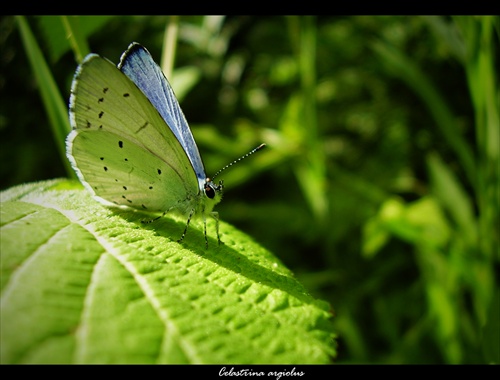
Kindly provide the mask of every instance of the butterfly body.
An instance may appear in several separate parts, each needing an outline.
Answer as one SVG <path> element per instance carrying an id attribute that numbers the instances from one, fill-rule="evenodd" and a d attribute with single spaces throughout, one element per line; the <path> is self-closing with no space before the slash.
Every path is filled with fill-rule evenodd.
<path id="1" fill-rule="evenodd" d="M 70 121 L 73 129 L 67 137 L 67 155 L 80 180 L 97 200 L 107 205 L 126 206 L 149 212 L 164 214 L 172 210 L 189 215 L 188 224 L 192 215 L 201 214 L 205 223 L 206 217 L 211 216 L 216 219 L 218 236 L 218 220 L 213 208 L 222 198 L 222 182 L 216 185 L 206 176 L 203 163 L 191 132 L 171 87 L 164 75 L 147 50 L 137 43 L 133 43 L 122 56 L 118 67 L 108 60 L 95 54 L 88 55 L 77 69 L 72 85 L 70 101 Z"/>

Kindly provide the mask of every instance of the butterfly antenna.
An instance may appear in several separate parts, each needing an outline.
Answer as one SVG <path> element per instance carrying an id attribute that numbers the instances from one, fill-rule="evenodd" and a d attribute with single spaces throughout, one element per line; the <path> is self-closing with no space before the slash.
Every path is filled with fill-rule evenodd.
<path id="1" fill-rule="evenodd" d="M 264 143 L 262 144 L 261 144 L 257 147 L 251 150 L 251 151 L 237 159 L 225 166 L 218 171 L 212 176 L 212 180 L 216 177 L 223 171 L 228 168 L 244 159 L 260 150 L 266 146 L 266 144 Z"/>

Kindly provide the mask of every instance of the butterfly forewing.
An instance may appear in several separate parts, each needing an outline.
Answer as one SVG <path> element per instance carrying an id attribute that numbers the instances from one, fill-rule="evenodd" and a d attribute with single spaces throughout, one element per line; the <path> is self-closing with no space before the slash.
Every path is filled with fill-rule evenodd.
<path id="1" fill-rule="evenodd" d="M 178 139 L 184 147 L 199 180 L 204 182 L 206 178 L 203 163 L 193 136 L 183 113 L 179 105 L 173 90 L 161 69 L 154 61 L 149 52 L 142 46 L 136 43 L 132 43 L 122 56 L 118 68 L 128 76 L 147 97 L 158 110 L 162 117 Z"/>

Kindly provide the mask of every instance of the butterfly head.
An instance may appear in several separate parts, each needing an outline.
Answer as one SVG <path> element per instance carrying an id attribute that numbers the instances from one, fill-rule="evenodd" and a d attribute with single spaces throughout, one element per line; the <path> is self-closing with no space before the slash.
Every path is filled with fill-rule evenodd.
<path id="1" fill-rule="evenodd" d="M 222 198 L 223 187 L 223 183 L 222 179 L 218 184 L 215 184 L 210 178 L 206 178 L 203 189 L 205 194 L 209 199 L 213 200 L 215 204 L 219 203 Z"/>

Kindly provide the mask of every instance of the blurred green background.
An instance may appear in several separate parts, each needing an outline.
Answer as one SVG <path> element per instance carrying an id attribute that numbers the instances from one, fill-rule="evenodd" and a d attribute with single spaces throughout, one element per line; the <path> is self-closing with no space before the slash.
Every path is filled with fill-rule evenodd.
<path id="1" fill-rule="evenodd" d="M 0 17 L 0 130 L 1 156 L 0 189 L 30 181 L 73 176 L 63 152 L 64 137 L 68 133 L 67 104 L 72 78 L 78 62 L 90 51 L 116 62 L 132 40 L 147 46 L 156 61 L 173 66 L 173 75 L 168 74 L 195 137 L 209 175 L 264 141 L 268 148 L 224 172 L 225 198 L 217 208 L 222 219 L 242 229 L 281 259 L 315 296 L 331 303 L 338 337 L 338 363 L 499 363 L 500 328 L 499 259 L 500 96 L 498 75 L 500 23 L 498 17 L 294 16 L 213 16 Z"/>

